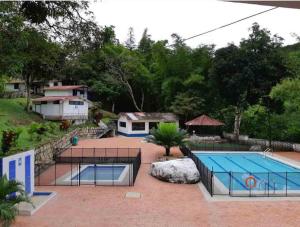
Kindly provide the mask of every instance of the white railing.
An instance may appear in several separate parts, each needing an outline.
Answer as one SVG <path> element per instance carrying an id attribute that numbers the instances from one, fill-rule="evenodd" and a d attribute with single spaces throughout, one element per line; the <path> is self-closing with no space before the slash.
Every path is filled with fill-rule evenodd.
<path id="1" fill-rule="evenodd" d="M 268 154 L 272 155 L 272 149 L 270 148 L 266 148 L 268 149 L 265 149 L 263 153 L 264 153 L 264 157 L 266 157 L 267 153 Z"/>

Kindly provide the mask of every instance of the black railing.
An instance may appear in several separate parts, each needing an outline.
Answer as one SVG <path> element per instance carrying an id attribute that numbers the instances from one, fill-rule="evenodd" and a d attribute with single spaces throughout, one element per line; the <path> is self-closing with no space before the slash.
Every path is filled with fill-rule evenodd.
<path id="1" fill-rule="evenodd" d="M 141 163 L 141 152 L 140 148 L 71 148 L 67 149 L 58 149 L 52 163 L 36 164 L 36 178 L 35 182 L 37 186 L 60 185 L 67 186 L 80 185 L 84 184 L 93 185 L 125 185 L 130 186 L 134 185 Z"/>
<path id="2" fill-rule="evenodd" d="M 188 147 L 192 150 L 203 151 L 249 151 L 250 147 L 249 145 L 245 144 L 241 144 L 230 142 L 226 142 L 218 143 L 211 141 L 196 141 L 198 142 L 193 141 L 189 141 L 188 143 Z"/>
<path id="3" fill-rule="evenodd" d="M 270 171 L 262 172 L 222 172 L 210 170 L 201 161 L 189 148 L 184 146 L 180 148 L 182 153 L 192 159 L 196 165 L 200 175 L 201 181 L 211 196 L 216 195 L 226 195 L 240 197 L 277 197 L 300 196 L 300 172 L 296 169 L 292 172 L 274 172 Z"/>
<path id="4" fill-rule="evenodd" d="M 203 184 L 212 197 L 213 195 L 213 171 L 210 171 L 201 161 L 201 160 L 196 157 L 190 149 L 185 146 L 181 147 L 180 148 L 181 152 L 186 156 L 187 156 L 193 160 L 199 172 L 200 176 L 200 180 Z"/>

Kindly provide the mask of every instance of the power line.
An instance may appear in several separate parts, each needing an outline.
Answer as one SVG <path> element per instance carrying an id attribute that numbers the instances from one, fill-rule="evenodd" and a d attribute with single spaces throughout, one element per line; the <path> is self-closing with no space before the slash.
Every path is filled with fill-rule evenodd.
<path id="1" fill-rule="evenodd" d="M 190 37 L 186 38 L 182 40 L 184 42 L 191 39 L 207 34 L 215 31 L 229 26 L 237 23 L 248 19 L 256 16 L 259 15 L 263 14 L 276 9 L 277 8 L 279 7 L 272 7 L 272 8 L 256 13 L 246 17 L 240 19 L 224 25 L 218 27 L 204 32 L 196 35 L 194 35 Z M 175 44 L 172 44 L 168 46 L 172 46 Z"/>

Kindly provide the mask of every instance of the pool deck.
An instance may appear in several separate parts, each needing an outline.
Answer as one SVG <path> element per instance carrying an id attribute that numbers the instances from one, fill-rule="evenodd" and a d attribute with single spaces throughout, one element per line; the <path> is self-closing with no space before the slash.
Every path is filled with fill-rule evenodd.
<path id="1" fill-rule="evenodd" d="M 173 184 L 159 181 L 149 175 L 149 164 L 165 153 L 163 148 L 152 144 L 144 143 L 141 138 L 134 138 L 116 137 L 112 138 L 80 141 L 78 147 L 92 148 L 97 147 L 142 147 L 142 164 L 135 183 L 134 187 L 80 186 L 59 186 L 37 187 L 36 190 L 41 191 L 54 191 L 58 194 L 31 217 L 17 217 L 16 221 L 13 226 L 31 227 L 49 226 L 53 227 L 58 226 L 113 226 L 198 226 L 214 226 L 218 227 L 235 226 L 300 226 L 300 201 L 227 201 L 213 202 L 206 199 L 197 185 L 185 185 Z M 292 152 L 277 152 L 276 155 L 295 160 L 300 162 L 300 153 Z M 126 192 L 135 192 L 140 193 L 140 196 L 126 197 Z M 172 149 L 172 154 L 180 155 L 180 153 L 178 149 Z"/>

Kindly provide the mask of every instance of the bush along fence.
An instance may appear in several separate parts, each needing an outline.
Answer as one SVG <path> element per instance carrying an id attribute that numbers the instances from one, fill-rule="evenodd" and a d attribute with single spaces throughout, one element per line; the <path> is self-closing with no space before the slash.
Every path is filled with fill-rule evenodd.
<path id="1" fill-rule="evenodd" d="M 193 160 L 200 174 L 200 180 L 207 190 L 212 197 L 213 195 L 213 171 L 210 171 L 193 153 L 190 149 L 185 146 L 181 146 L 183 147 L 180 147 L 181 152 L 186 156 L 187 156 Z"/>
<path id="2" fill-rule="evenodd" d="M 37 172 L 35 181 L 37 186 L 52 186 L 50 185 L 58 186 L 60 185 L 65 186 L 96 185 L 122 186 L 120 185 L 130 186 L 134 185 L 141 163 L 141 152 L 140 148 L 72 148 L 62 149 L 58 148 L 53 163 L 48 163 L 46 169 L 38 168 L 41 172 Z"/>
<path id="3" fill-rule="evenodd" d="M 275 172 L 271 171 L 261 172 L 230 172 L 222 172 L 211 170 L 201 162 L 201 160 L 187 147 L 181 147 L 181 152 L 186 156 L 190 157 L 195 163 L 200 174 L 201 181 L 211 196 L 216 195 L 225 195 L 235 197 L 277 197 L 300 196 L 300 171 L 282 172 Z"/>
<path id="4" fill-rule="evenodd" d="M 283 151 L 300 151 L 300 144 L 290 143 L 291 142 L 278 141 L 274 141 L 272 140 L 270 145 L 270 141 L 265 139 L 261 139 L 251 138 L 246 135 L 240 135 L 238 141 L 236 141 L 240 144 L 245 145 L 252 146 L 256 145 L 261 147 L 263 149 L 270 147 L 274 150 Z M 224 138 L 228 140 L 229 141 L 235 141 L 235 137 L 234 134 L 230 133 L 226 133 L 224 132 L 223 134 Z"/>

